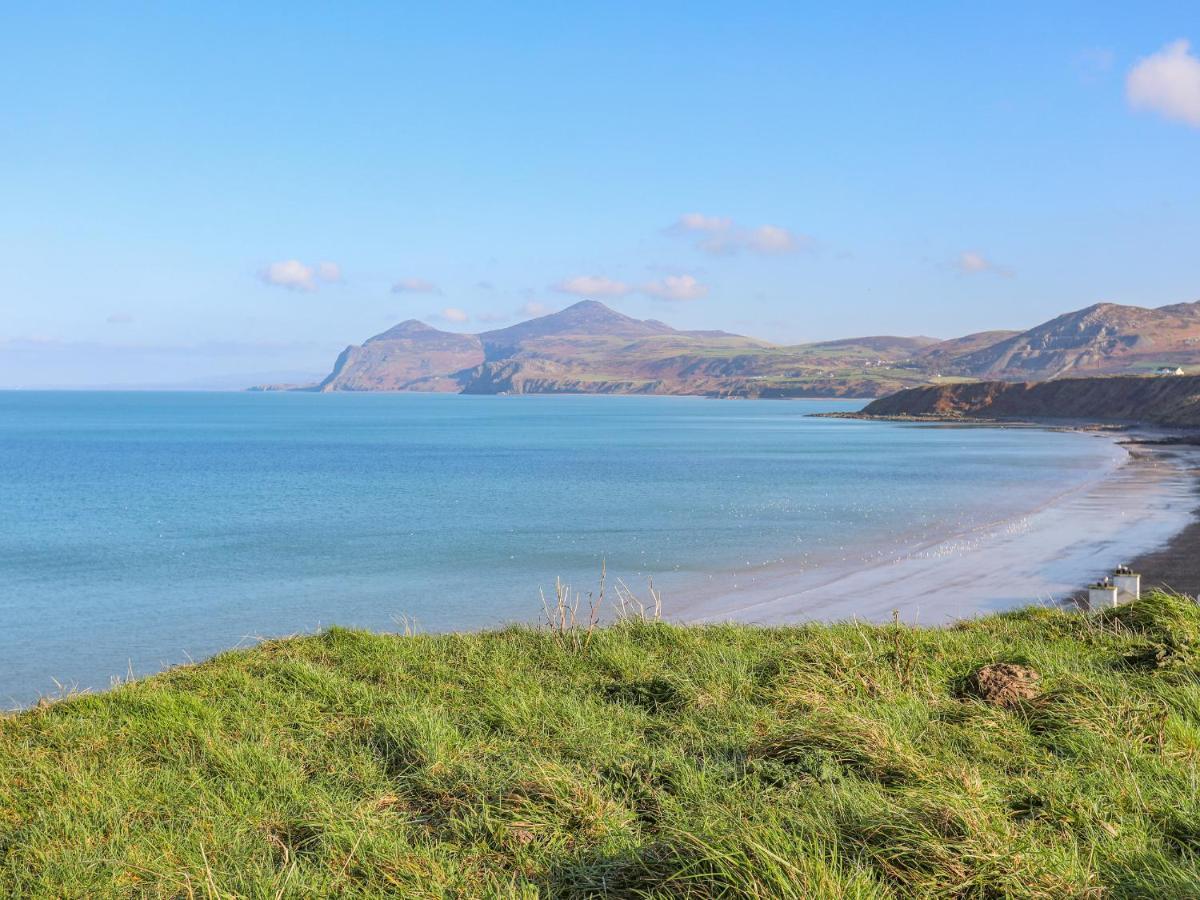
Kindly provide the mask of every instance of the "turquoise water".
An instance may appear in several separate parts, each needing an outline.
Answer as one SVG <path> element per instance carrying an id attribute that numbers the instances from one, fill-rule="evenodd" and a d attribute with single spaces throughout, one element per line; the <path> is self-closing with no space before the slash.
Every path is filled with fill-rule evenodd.
<path id="1" fill-rule="evenodd" d="M 539 616 L 538 592 L 560 576 L 584 590 L 594 586 L 602 558 L 610 574 L 639 589 L 652 574 L 670 606 L 707 578 L 782 560 L 814 565 L 948 533 L 1035 507 L 1049 496 L 1093 477 L 1112 460 L 1111 444 L 1080 435 L 1021 430 L 931 428 L 805 417 L 810 412 L 857 408 L 854 402 L 719 401 L 658 397 L 489 397 L 365 394 L 8 393 L 0 401 L 0 706 L 27 703 L 56 686 L 102 689 L 113 675 L 143 674 L 261 637 L 305 631 L 335 623 L 389 630 L 405 615 L 423 630 L 470 629 Z"/>

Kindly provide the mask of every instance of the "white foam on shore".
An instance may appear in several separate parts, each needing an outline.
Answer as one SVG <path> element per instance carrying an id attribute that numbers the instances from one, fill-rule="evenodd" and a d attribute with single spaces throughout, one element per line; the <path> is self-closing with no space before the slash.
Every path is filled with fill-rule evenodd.
<path id="1" fill-rule="evenodd" d="M 1029 604 L 1057 605 L 1119 564 L 1162 546 L 1192 521 L 1196 504 L 1194 468 L 1199 460 L 1194 448 L 1170 448 L 1165 451 L 1129 457 L 1098 480 L 1059 496 L 1038 510 L 923 547 L 901 551 L 877 563 L 853 566 L 829 565 L 801 569 L 784 564 L 748 578 L 743 574 L 737 586 L 714 579 L 671 617 L 684 622 L 735 621 L 762 624 L 858 619 L 887 622 L 897 610 L 902 621 L 911 624 L 935 625 Z"/>

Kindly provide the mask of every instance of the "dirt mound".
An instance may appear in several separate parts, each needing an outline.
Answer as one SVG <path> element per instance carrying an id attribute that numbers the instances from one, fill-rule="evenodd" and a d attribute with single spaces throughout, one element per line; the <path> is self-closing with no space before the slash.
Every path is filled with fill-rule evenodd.
<path id="1" fill-rule="evenodd" d="M 1017 664 L 1000 663 L 983 666 L 971 678 L 971 694 L 990 704 L 1003 707 L 1011 707 L 1017 705 L 1020 701 L 1032 699 L 1038 695 L 1039 691 L 1040 674 L 1031 668 Z"/>

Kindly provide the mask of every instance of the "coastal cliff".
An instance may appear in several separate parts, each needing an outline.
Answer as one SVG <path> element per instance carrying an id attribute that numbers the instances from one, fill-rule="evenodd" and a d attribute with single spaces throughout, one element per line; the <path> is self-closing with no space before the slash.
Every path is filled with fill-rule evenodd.
<path id="1" fill-rule="evenodd" d="M 1052 381 L 1015 383 L 997 381 L 935 385 L 903 390 L 869 403 L 860 414 L 869 417 L 903 417 L 1003 419 L 1081 419 L 1114 422 L 1136 422 L 1177 427 L 1200 427 L 1200 376 L 1145 377 L 1127 376 L 1062 379 Z"/>

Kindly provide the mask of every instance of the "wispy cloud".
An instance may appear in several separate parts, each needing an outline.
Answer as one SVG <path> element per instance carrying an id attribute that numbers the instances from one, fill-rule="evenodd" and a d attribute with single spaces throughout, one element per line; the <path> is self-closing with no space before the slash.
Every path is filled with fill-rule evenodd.
<path id="1" fill-rule="evenodd" d="M 508 322 L 517 319 L 523 319 L 543 316 L 550 312 L 550 308 L 538 301 L 529 301 L 517 309 L 506 312 L 486 312 L 476 315 L 475 319 L 480 322 L 492 324 Z"/>
<path id="2" fill-rule="evenodd" d="M 590 275 L 579 275 L 564 280 L 551 287 L 554 291 L 585 297 L 619 297 L 628 295 L 631 291 L 630 287 L 623 282 L 600 276 Z"/>
<path id="3" fill-rule="evenodd" d="M 989 273 L 1009 277 L 1013 275 L 1012 269 L 1006 266 L 1000 265 L 989 259 L 981 252 L 973 250 L 960 252 L 954 266 L 963 274 L 978 274 Z"/>
<path id="4" fill-rule="evenodd" d="M 733 227 L 732 219 L 723 217 L 713 216 L 693 212 L 681 215 L 677 221 L 667 228 L 669 233 L 685 235 L 695 233 L 722 233 L 730 231 Z"/>
<path id="5" fill-rule="evenodd" d="M 694 212 L 681 215 L 677 221 L 665 229 L 668 234 L 692 238 L 696 248 L 710 255 L 733 255 L 744 251 L 764 255 L 780 255 L 793 253 L 806 248 L 811 244 L 811 238 L 777 225 L 766 224 L 753 227 L 740 227 L 730 218 Z"/>
<path id="6" fill-rule="evenodd" d="M 134 317 L 127 313 L 122 313 L 118 312 L 109 315 L 106 319 L 106 323 L 114 325 L 119 325 L 130 324 L 134 322 Z"/>
<path id="7" fill-rule="evenodd" d="M 672 301 L 690 301 L 700 299 L 708 294 L 709 288 L 697 280 L 694 276 L 687 274 L 669 275 L 661 279 L 646 284 L 639 288 L 641 292 L 655 298 Z"/>
<path id="8" fill-rule="evenodd" d="M 459 324 L 468 322 L 470 317 L 466 312 L 461 309 L 453 307 L 446 307 L 434 317 L 444 321 Z"/>
<path id="9" fill-rule="evenodd" d="M 1139 61 L 1129 72 L 1126 81 L 1126 95 L 1129 103 L 1134 109 L 1154 111 L 1168 119 L 1200 128 L 1200 59 L 1190 53 L 1190 43 L 1183 38 L 1167 45 L 1155 53 Z"/>
<path id="10" fill-rule="evenodd" d="M 632 294 L 640 294 L 663 300 L 676 301 L 687 301 L 699 299 L 707 295 L 710 288 L 691 274 L 668 274 L 658 279 L 637 285 L 633 285 L 603 276 L 591 275 L 581 275 L 566 279 L 552 286 L 555 291 L 588 298 L 604 297 L 613 299 L 626 297 Z M 543 315 L 548 311 L 546 306 L 537 301 L 529 301 L 520 312 L 530 316 Z"/>
<path id="11" fill-rule="evenodd" d="M 259 278 L 267 284 L 301 292 L 311 292 L 316 291 L 320 283 L 333 283 L 342 281 L 341 268 L 335 262 L 324 261 L 311 265 L 293 259 L 271 263 L 259 271 Z"/>
<path id="12" fill-rule="evenodd" d="M 392 285 L 391 292 L 396 294 L 405 293 L 409 293 L 441 295 L 442 291 L 437 285 L 427 280 L 420 278 L 405 278 L 397 281 Z"/>

